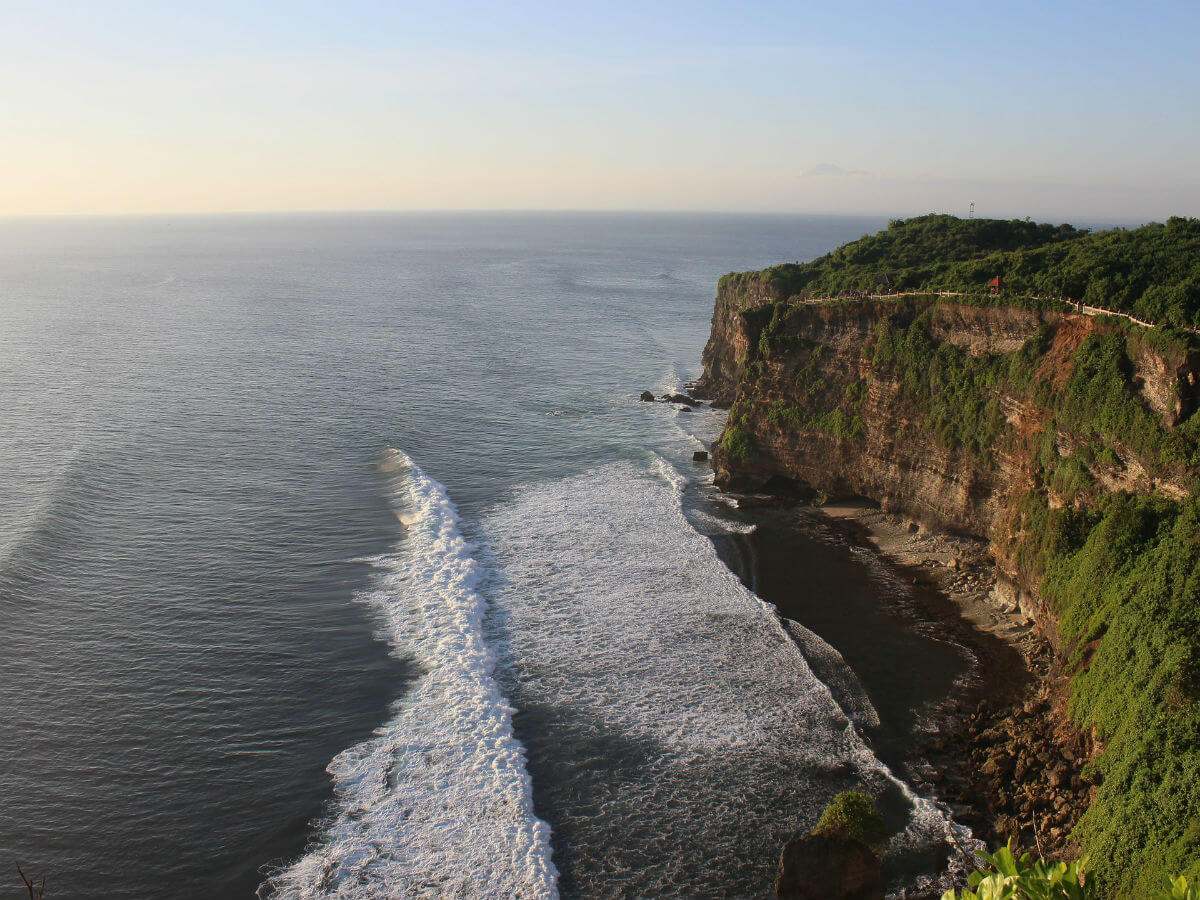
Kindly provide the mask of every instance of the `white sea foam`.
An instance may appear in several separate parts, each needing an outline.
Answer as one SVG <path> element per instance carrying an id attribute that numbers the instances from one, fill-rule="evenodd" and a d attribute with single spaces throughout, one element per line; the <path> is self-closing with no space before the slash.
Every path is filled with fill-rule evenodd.
<path id="1" fill-rule="evenodd" d="M 376 560 L 375 588 L 366 599 L 380 612 L 396 654 L 414 657 L 424 670 L 417 684 L 395 704 L 394 717 L 368 740 L 343 752 L 327 767 L 334 780 L 336 810 L 317 842 L 303 857 L 269 881 L 280 898 L 410 898 L 557 898 L 557 873 L 549 850 L 549 827 L 534 815 L 524 750 L 512 732 L 512 710 L 493 679 L 494 660 L 481 631 L 486 604 L 477 589 L 481 569 L 460 533 L 456 509 L 441 484 L 428 477 L 403 452 L 390 450 L 380 464 L 391 485 L 395 512 L 408 531 L 396 555 Z"/>
<path id="2" fill-rule="evenodd" d="M 497 575 L 486 587 L 493 604 L 488 626 L 500 659 L 497 677 L 522 708 L 538 708 L 546 738 L 531 737 L 531 752 L 554 776 L 541 785 L 554 808 L 557 833 L 571 835 L 570 878 L 582 894 L 674 897 L 719 894 L 754 897 L 768 888 L 780 843 L 796 830 L 811 826 L 824 803 L 837 791 L 860 785 L 875 795 L 905 796 L 911 805 L 907 828 L 889 845 L 892 853 L 937 841 L 949 834 L 948 817 L 897 780 L 871 751 L 825 683 L 814 676 L 800 649 L 770 606 L 746 589 L 721 562 L 711 542 L 691 527 L 681 501 L 687 482 L 660 459 L 649 471 L 621 462 L 554 483 L 533 486 L 485 518 L 483 526 Z M 851 714 L 870 722 L 874 712 L 864 694 L 857 692 Z M 719 859 L 729 882 L 714 884 L 713 859 Z M 824 645 L 827 663 L 837 662 L 836 652 Z M 808 632 L 810 650 L 824 643 Z"/>
<path id="3" fill-rule="evenodd" d="M 492 620 L 502 647 L 517 668 L 536 663 L 539 681 L 552 689 L 556 702 L 581 703 L 625 734 L 657 739 L 681 754 L 762 744 L 784 710 L 811 722 L 817 734 L 843 731 L 845 718 L 761 601 L 743 588 L 717 557 L 711 543 L 689 525 L 678 502 L 683 479 L 661 462 L 653 475 L 621 462 L 578 477 L 531 489 L 484 520 L 483 527 L 495 549 L 503 582 L 497 587 Z M 761 683 L 765 668 L 739 650 L 739 645 L 772 662 L 771 686 Z"/>

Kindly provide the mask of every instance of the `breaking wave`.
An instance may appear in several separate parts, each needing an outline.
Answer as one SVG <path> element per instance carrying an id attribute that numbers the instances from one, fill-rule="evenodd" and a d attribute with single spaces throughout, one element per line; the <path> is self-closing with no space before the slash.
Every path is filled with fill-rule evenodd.
<path id="1" fill-rule="evenodd" d="M 379 612 L 395 654 L 413 657 L 424 671 L 413 689 L 395 703 L 394 716 L 369 739 L 341 753 L 327 767 L 334 780 L 335 808 L 316 843 L 296 862 L 274 875 L 265 886 L 270 897 L 557 898 L 557 873 L 549 850 L 549 827 L 534 814 L 524 749 L 512 733 L 512 709 L 493 680 L 494 660 L 482 633 L 485 604 L 477 589 L 481 571 L 470 544 L 461 536 L 457 511 L 442 485 L 427 476 L 402 451 L 388 450 L 381 463 L 396 516 L 407 532 L 396 554 L 378 559 L 372 592 L 364 598 Z"/>

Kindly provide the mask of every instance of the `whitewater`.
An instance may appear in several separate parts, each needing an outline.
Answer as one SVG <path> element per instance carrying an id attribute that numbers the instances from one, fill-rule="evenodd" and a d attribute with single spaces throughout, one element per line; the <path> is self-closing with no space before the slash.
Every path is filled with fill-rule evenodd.
<path id="1" fill-rule="evenodd" d="M 730 523 L 692 503 L 710 470 L 689 460 L 719 432 L 721 411 L 636 401 L 644 388 L 666 394 L 696 375 L 720 274 L 818 255 L 886 222 L 838 217 L 581 214 L 419 214 L 413 213 L 96 219 L 3 223 L 0 395 L 13 423 L 0 445 L 0 625 L 10 640 L 0 687 L 0 835 L 10 857 L 49 877 L 56 895 L 171 900 L 280 894 L 287 896 L 632 896 L 651 878 L 697 896 L 763 894 L 778 843 L 813 814 L 808 785 L 858 784 L 843 772 L 837 709 L 786 736 L 765 715 L 789 683 L 820 697 L 810 675 L 737 674 L 759 652 L 791 671 L 787 647 L 718 565 L 695 529 L 734 554 Z M 654 449 L 688 477 L 685 522 L 673 487 L 648 452 Z M 859 724 L 872 721 L 846 684 L 834 696 Z M 573 680 L 544 671 L 574 645 Z M 744 729 L 736 727 L 736 699 L 727 679 L 748 689 Z M 663 787 L 641 811 L 633 799 L 660 773 Z M 576 619 L 545 608 L 548 592 L 580 610 Z M 827 685 L 840 662 L 833 651 L 815 671 Z M 532 636 L 524 626 L 539 621 L 560 633 Z M 699 442 L 671 429 L 706 426 Z M 854 569 L 854 597 L 867 589 Z"/>
<path id="2" fill-rule="evenodd" d="M 329 765 L 336 803 L 305 855 L 267 882 L 278 897 L 404 897 L 551 898 L 565 896 L 767 896 L 779 847 L 794 831 L 810 826 L 824 804 L 842 789 L 864 789 L 906 809 L 888 853 L 949 839 L 953 825 L 933 803 L 913 795 L 872 753 L 856 727 L 877 720 L 868 698 L 835 650 L 746 589 L 690 520 L 683 499 L 690 481 L 656 453 L 525 488 L 481 517 L 478 548 L 463 537 L 458 514 L 445 489 L 400 450 L 388 450 L 381 464 L 392 508 L 405 533 L 395 553 L 375 559 L 376 583 L 362 599 L 378 612 L 393 652 L 413 657 L 423 669 L 418 685 L 395 702 L 393 717 L 368 740 L 345 751 Z M 557 827 L 553 835 L 537 809 L 545 809 Z M 514 730 L 516 708 L 531 722 Z M 814 675 L 808 660 L 819 663 L 827 683 Z M 707 529 L 719 520 L 697 511 Z"/>
<path id="3" fill-rule="evenodd" d="M 480 568 L 460 531 L 457 511 L 442 485 L 427 476 L 405 453 L 389 448 L 380 464 L 397 518 L 407 531 L 399 553 L 377 559 L 377 584 L 366 598 L 386 623 L 385 637 L 396 651 L 412 655 L 424 669 L 416 688 L 396 702 L 396 715 L 369 740 L 342 752 L 330 765 L 338 811 L 315 847 L 269 882 L 279 897 L 486 897 L 557 898 L 556 873 L 549 847 L 549 827 L 535 816 L 523 748 L 513 736 L 512 709 L 493 680 L 494 656 L 482 638 L 485 602 L 479 592 Z"/>

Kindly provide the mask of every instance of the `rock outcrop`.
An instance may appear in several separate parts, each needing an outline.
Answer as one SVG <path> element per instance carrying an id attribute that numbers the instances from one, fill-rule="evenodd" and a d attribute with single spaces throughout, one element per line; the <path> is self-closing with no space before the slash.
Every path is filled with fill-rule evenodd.
<path id="1" fill-rule="evenodd" d="M 885 889 L 880 860 L 870 847 L 858 840 L 834 834 L 813 834 L 794 838 L 786 844 L 781 855 L 776 884 L 776 896 L 782 900 L 884 900 Z"/>
<path id="2" fill-rule="evenodd" d="M 1191 683 L 1183 660 L 1195 655 L 1195 522 L 1200 520 L 1200 344 L 1193 335 L 1055 308 L 992 305 L 928 295 L 815 302 L 783 295 L 771 270 L 722 278 L 702 375 L 693 392 L 729 408 L 729 419 L 711 454 L 718 487 L 835 501 L 865 498 L 922 529 L 981 539 L 996 571 L 992 604 L 1019 628 L 1032 623 L 1049 648 L 1032 708 L 978 710 L 959 748 L 973 771 L 956 798 L 986 813 L 997 836 L 1042 837 L 1053 852 L 1090 854 L 1098 880 L 1139 897 L 1162 874 L 1191 865 L 1186 815 L 1157 818 L 1157 795 L 1137 785 L 1172 783 L 1175 794 L 1186 798 L 1189 779 L 1174 760 L 1143 748 L 1168 745 L 1179 759 L 1195 759 L 1195 722 L 1200 721 L 1193 693 L 1159 686 Z M 793 847 L 794 868 L 817 871 L 832 848 Z M 1154 823 L 1153 841 L 1112 825 L 1134 819 Z"/>
<path id="3" fill-rule="evenodd" d="M 880 327 L 902 328 L 920 317 L 934 353 L 943 346 L 969 358 L 1014 355 L 1033 340 L 1041 341 L 1035 378 L 1062 385 L 1070 375 L 1075 352 L 1090 336 L 1118 330 L 1113 322 L 1059 311 L 966 305 L 939 299 L 900 301 L 881 299 L 817 303 L 786 302 L 764 279 L 724 279 L 716 300 L 710 339 L 703 353 L 704 373 L 692 393 L 731 408 L 730 421 L 712 453 L 718 486 L 733 490 L 759 490 L 784 486 L 831 499 L 868 498 L 927 527 L 989 539 L 1004 590 L 1025 615 L 1052 630 L 1052 619 L 1037 599 L 1033 577 L 1012 554 L 1020 523 L 1016 511 L 1039 475 L 1032 463 L 1047 433 L 1059 459 L 1089 444 L 1089 437 L 1058 427 L 1056 410 L 1035 402 L 1034 391 L 1010 391 L 1002 381 L 989 389 L 988 402 L 996 405 L 999 428 L 982 447 L 945 441 L 896 372 L 876 364 L 874 349 Z M 1172 427 L 1200 401 L 1200 352 L 1160 350 L 1149 341 L 1130 336 L 1131 384 L 1165 427 Z M 1174 499 L 1188 494 L 1187 473 L 1139 456 L 1134 447 L 1119 447 L 1103 458 L 1087 460 L 1087 475 L 1097 491 L 1159 492 Z M 1051 498 L 1052 505 L 1074 502 L 1066 496 Z"/>

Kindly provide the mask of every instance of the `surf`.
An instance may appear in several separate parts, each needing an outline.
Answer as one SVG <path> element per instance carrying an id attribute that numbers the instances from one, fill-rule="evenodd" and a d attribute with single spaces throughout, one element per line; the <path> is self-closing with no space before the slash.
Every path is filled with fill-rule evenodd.
<path id="1" fill-rule="evenodd" d="M 478 589 L 482 573 L 472 545 L 462 536 L 457 509 L 442 485 L 428 476 L 404 452 L 390 448 L 379 463 L 393 509 L 404 530 L 395 553 L 377 559 L 373 588 L 362 599 L 374 608 L 394 654 L 411 657 L 424 671 L 414 688 L 394 704 L 394 716 L 368 740 L 341 753 L 327 767 L 334 784 L 334 806 L 316 841 L 299 860 L 268 879 L 266 894 L 276 898 L 366 897 L 558 898 L 557 871 L 551 858 L 548 826 L 535 815 L 524 749 L 513 733 L 513 709 L 493 678 L 495 659 L 482 633 L 486 604 Z"/>
<path id="2" fill-rule="evenodd" d="M 542 814 L 551 821 L 564 892 L 581 896 L 769 896 L 780 846 L 793 834 L 811 827 L 827 802 L 841 790 L 862 789 L 892 804 L 897 834 L 887 852 L 906 854 L 915 846 L 952 839 L 952 823 L 938 806 L 912 793 L 873 753 L 858 728 L 875 717 L 869 701 L 836 651 L 801 626 L 785 622 L 725 566 L 710 540 L 693 527 L 682 500 L 689 481 L 659 456 L 643 463 L 618 462 L 555 482 L 529 486 L 482 518 L 481 526 L 490 564 L 485 590 L 492 606 L 487 630 L 498 657 L 497 676 L 506 695 L 531 718 L 521 726 Z M 833 688 L 815 674 L 805 654 L 819 651 L 826 671 L 840 666 L 842 681 Z"/>

